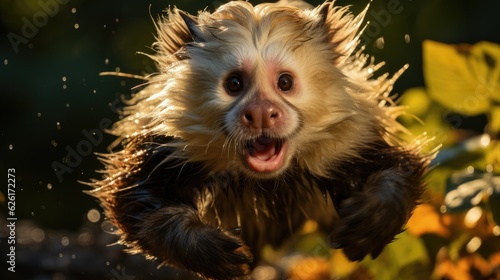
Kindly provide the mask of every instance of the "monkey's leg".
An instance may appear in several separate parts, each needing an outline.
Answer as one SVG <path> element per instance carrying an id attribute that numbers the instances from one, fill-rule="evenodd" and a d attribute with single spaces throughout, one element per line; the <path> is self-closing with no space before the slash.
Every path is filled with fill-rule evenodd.
<path id="1" fill-rule="evenodd" d="M 192 271 L 200 273 L 204 276 L 217 279 L 228 279 L 233 277 L 242 276 L 249 272 L 249 264 L 252 260 L 251 253 L 241 240 L 229 232 L 206 225 L 200 220 L 199 215 L 193 208 L 183 205 L 178 205 L 161 208 L 143 215 L 138 226 L 138 232 L 133 237 L 148 254 L 161 258 L 175 265 L 187 268 Z"/>
<path id="2" fill-rule="evenodd" d="M 168 148 L 158 148 L 152 153 L 150 148 L 137 171 L 116 185 L 113 191 L 100 196 L 111 220 L 119 227 L 123 242 L 130 247 L 131 251 L 145 253 L 151 257 L 158 258 L 166 263 L 185 268 L 211 278 L 226 279 L 246 275 L 249 271 L 249 265 L 252 261 L 252 256 L 248 248 L 240 238 L 230 232 L 210 226 L 201 219 L 200 213 L 196 207 L 196 202 L 202 193 L 207 179 L 199 166 L 193 163 L 181 164 L 163 162 L 170 153 Z"/>

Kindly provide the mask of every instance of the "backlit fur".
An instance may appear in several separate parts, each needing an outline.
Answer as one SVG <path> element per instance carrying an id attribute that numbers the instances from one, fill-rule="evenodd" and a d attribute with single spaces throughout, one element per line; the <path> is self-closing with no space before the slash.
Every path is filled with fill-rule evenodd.
<path id="1" fill-rule="evenodd" d="M 122 242 L 134 253 L 143 253 L 152 258 L 161 258 L 165 263 L 186 268 L 206 277 L 221 279 L 242 276 L 248 273 L 252 258 L 265 243 L 276 245 L 308 219 L 316 219 L 321 229 L 330 233 L 332 246 L 343 248 L 350 259 L 358 260 L 369 254 L 376 256 L 402 229 L 423 192 L 423 178 L 430 156 L 422 156 L 419 145 L 404 142 L 398 135 L 406 130 L 395 120 L 405 109 L 395 105 L 389 94 L 401 71 L 390 77 L 386 74 L 374 79 L 371 74 L 380 68 L 358 45 L 366 9 L 355 17 L 347 9 L 327 2 L 313 9 L 304 10 L 279 4 L 263 4 L 253 7 L 249 2 L 237 1 L 225 4 L 212 13 L 203 10 L 196 18 L 174 8 L 157 23 L 158 35 L 154 47 L 157 53 L 151 56 L 158 64 L 158 74 L 148 78 L 148 86 L 134 96 L 111 131 L 124 149 L 101 158 L 105 164 L 104 179 L 94 181 L 92 194 L 100 199 L 108 218 L 118 227 Z M 289 145 L 283 167 L 276 171 L 262 174 L 248 169 L 241 154 L 246 140 L 260 136 L 247 131 L 239 120 L 243 107 L 261 95 L 284 111 L 286 125 L 276 129 L 271 136 L 286 138 Z M 231 97 L 224 88 L 225 78 L 235 71 L 245 73 L 245 93 Z M 276 75 L 284 71 L 295 77 L 293 92 L 281 94 L 275 88 Z"/>

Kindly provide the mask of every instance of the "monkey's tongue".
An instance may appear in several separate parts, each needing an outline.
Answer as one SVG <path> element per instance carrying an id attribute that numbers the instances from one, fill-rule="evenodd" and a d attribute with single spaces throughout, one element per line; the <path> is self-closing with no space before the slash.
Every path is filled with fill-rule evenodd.
<path id="1" fill-rule="evenodd" d="M 272 172 L 278 170 L 283 165 L 284 159 L 284 154 L 283 149 L 284 143 L 279 140 L 263 136 L 262 136 L 248 142 L 246 152 L 245 159 L 248 165 L 253 171 L 258 172 Z"/>

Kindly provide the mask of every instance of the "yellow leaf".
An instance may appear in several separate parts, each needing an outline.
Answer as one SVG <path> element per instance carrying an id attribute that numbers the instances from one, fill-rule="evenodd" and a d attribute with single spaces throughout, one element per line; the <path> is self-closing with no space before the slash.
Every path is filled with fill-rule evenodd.
<path id="1" fill-rule="evenodd" d="M 428 204 L 421 204 L 415 209 L 413 214 L 407 224 L 408 232 L 415 236 L 419 236 L 430 233 L 438 235 L 446 238 L 450 236 L 450 232 L 442 222 L 440 215 L 432 205 Z"/>
<path id="2" fill-rule="evenodd" d="M 488 112 L 492 100 L 500 100 L 500 46 L 489 42 L 481 42 L 474 45 L 449 45 L 432 41 L 424 41 L 423 48 L 424 74 L 429 94 L 432 98 L 444 106 L 450 108 L 455 111 L 467 115 L 476 115 Z"/>
<path id="3" fill-rule="evenodd" d="M 469 58 L 471 66 L 471 71 L 473 71 L 478 78 L 480 83 L 479 88 L 486 95 L 491 99 L 496 101 L 500 101 L 500 45 L 493 43 L 484 41 L 475 44 L 472 46 Z"/>

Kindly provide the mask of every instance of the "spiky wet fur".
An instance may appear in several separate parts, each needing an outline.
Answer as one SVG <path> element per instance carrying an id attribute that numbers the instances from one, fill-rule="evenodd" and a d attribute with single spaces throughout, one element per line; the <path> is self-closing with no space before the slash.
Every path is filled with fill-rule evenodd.
<path id="1" fill-rule="evenodd" d="M 354 18 L 346 9 L 327 2 L 312 10 L 301 10 L 276 4 L 263 4 L 253 7 L 249 2 L 226 3 L 213 13 L 203 11 L 196 18 L 174 8 L 157 25 L 156 55 L 151 56 L 158 64 L 159 74 L 148 78 L 148 86 L 134 96 L 111 131 L 122 145 L 123 150 L 101 157 L 105 164 L 104 179 L 94 181 L 92 194 L 99 198 L 109 220 L 118 227 L 122 242 L 133 253 L 143 253 L 152 258 L 159 258 L 167 264 L 183 267 L 208 278 L 227 279 L 248 274 L 253 258 L 264 244 L 277 245 L 308 219 L 314 219 L 329 236 L 332 246 L 342 248 L 350 260 L 360 260 L 367 254 L 376 257 L 403 227 L 420 198 L 424 188 L 423 178 L 430 157 L 420 155 L 420 145 L 403 142 L 397 135 L 405 130 L 395 119 L 405 111 L 388 96 L 401 71 L 390 78 L 386 73 L 375 80 L 371 74 L 380 67 L 357 47 L 360 31 L 366 10 Z M 254 60 L 269 59 L 294 71 L 302 84 L 300 97 L 284 96 L 298 114 L 300 124 L 290 137 L 291 155 L 286 171 L 277 176 L 259 176 L 243 166 L 238 152 L 242 147 L 242 137 L 229 129 L 236 124 L 227 123 L 227 115 L 238 103 L 237 98 L 223 93 L 222 80 L 228 72 L 242 66 L 242 58 L 250 54 Z"/>

